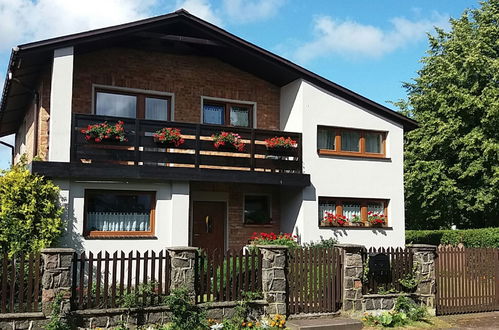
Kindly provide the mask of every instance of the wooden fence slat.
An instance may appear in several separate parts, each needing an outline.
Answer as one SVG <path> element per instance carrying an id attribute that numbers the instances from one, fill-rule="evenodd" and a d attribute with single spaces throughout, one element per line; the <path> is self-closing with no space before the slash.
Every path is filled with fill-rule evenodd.
<path id="1" fill-rule="evenodd" d="M 102 252 L 99 252 L 97 255 L 96 275 L 96 281 L 95 300 L 95 307 L 98 307 L 100 304 L 100 300 L 101 280 L 101 274 L 102 276 L 101 268 L 102 256 Z M 89 288 L 90 291 L 93 288 Z"/>
<path id="2" fill-rule="evenodd" d="M 120 251 L 120 270 L 119 289 L 119 296 L 121 300 L 123 297 L 124 292 L 125 274 L 125 255 L 124 251 Z"/>
<path id="3" fill-rule="evenodd" d="M 26 310 L 27 312 L 31 312 L 33 311 L 32 307 L 33 295 L 33 262 L 34 257 L 33 253 L 30 253 L 28 257 L 28 272 L 27 285 Z"/>
<path id="4" fill-rule="evenodd" d="M 136 251 L 135 262 L 136 260 L 135 269 L 135 285 L 134 289 L 136 293 L 138 288 L 139 288 L 140 282 L 140 267 L 141 255 L 139 251 Z M 135 296 L 135 303 L 138 303 L 139 301 L 138 302 L 139 298 L 137 293 Z"/>
<path id="5" fill-rule="evenodd" d="M 111 291 L 111 306 L 112 308 L 116 307 L 116 300 L 117 272 L 118 255 L 118 251 L 113 252 L 112 263 L 112 270 Z"/>
<path id="6" fill-rule="evenodd" d="M 24 312 L 24 268 L 25 256 L 22 252 L 18 257 L 19 259 L 19 281 L 18 296 L 19 312 Z"/>
<path id="7" fill-rule="evenodd" d="M 84 301 L 85 285 L 84 278 L 85 280 L 84 274 L 85 276 L 85 263 L 86 259 L 85 256 L 85 252 L 83 252 L 79 255 L 80 256 L 76 255 L 77 261 L 79 261 L 79 290 L 77 291 L 78 299 L 78 306 L 80 309 L 83 308 Z"/>
<path id="8" fill-rule="evenodd" d="M 104 265 L 104 280 L 103 299 L 103 303 L 105 307 L 109 307 L 109 298 L 108 294 L 109 292 L 109 262 L 110 256 L 108 252 L 106 250 L 105 254 Z"/>
<path id="9" fill-rule="evenodd" d="M 156 255 L 155 251 L 151 251 L 151 267 L 150 272 L 152 288 L 153 288 L 153 292 L 156 292 L 157 285 L 155 276 L 156 266 Z M 151 294 L 150 299 L 150 304 L 153 305 L 155 301 L 155 297 L 156 298 L 154 294 Z"/>
<path id="10" fill-rule="evenodd" d="M 149 255 L 149 251 L 146 251 L 144 254 L 143 274 L 142 278 L 142 282 L 143 284 L 147 284 L 148 282 L 148 271 Z M 147 303 L 147 299 L 148 295 L 147 290 L 144 290 L 143 294 L 142 299 L 143 304 L 146 305 Z"/>
<path id="11" fill-rule="evenodd" d="M 89 251 L 88 266 L 88 271 L 87 298 L 87 304 L 89 308 L 93 307 L 94 305 L 94 300 L 92 296 L 93 278 L 93 253 Z"/>
<path id="12" fill-rule="evenodd" d="M 2 287 L 1 294 L 1 311 L 2 313 L 6 313 L 7 309 L 7 283 L 8 265 L 7 267 L 8 256 L 6 252 L 4 252 L 2 258 L 2 276 L 1 283 Z"/>
<path id="13" fill-rule="evenodd" d="M 224 285 L 225 289 L 225 300 L 228 301 L 230 300 L 230 296 L 231 292 L 229 282 L 230 284 L 230 278 L 231 274 L 230 267 L 231 263 L 230 254 L 230 250 L 227 250 L 225 254 L 225 262 L 222 267 L 226 267 L 225 274 L 225 281 Z"/>
<path id="14" fill-rule="evenodd" d="M 15 295 L 16 277 L 16 262 L 15 257 L 12 257 L 10 265 L 11 269 L 10 273 L 11 275 L 9 283 L 10 284 L 9 293 L 10 293 L 9 310 L 12 314 L 16 311 L 14 309 L 15 305 L 14 303 L 15 299 Z"/>
<path id="15" fill-rule="evenodd" d="M 161 250 L 158 255 L 158 302 L 159 302 L 163 293 L 163 261 L 164 259 L 163 254 L 163 250 Z"/>

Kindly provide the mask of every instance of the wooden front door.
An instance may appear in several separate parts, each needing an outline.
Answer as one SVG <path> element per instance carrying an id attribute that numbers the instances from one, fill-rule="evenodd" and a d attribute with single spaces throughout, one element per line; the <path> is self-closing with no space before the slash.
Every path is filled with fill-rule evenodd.
<path id="1" fill-rule="evenodd" d="M 226 202 L 221 202 L 194 201 L 193 204 L 193 246 L 202 248 L 208 250 L 218 249 L 220 251 L 224 250 L 225 234 Z"/>

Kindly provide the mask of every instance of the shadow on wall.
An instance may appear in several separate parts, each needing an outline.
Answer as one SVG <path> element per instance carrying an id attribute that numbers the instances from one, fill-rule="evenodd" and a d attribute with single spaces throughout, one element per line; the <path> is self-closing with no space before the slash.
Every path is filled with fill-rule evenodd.
<path id="1" fill-rule="evenodd" d="M 64 207 L 63 219 L 64 227 L 65 228 L 61 238 L 60 238 L 58 246 L 61 247 L 73 248 L 78 253 L 84 252 L 83 238 L 81 234 L 76 226 L 77 221 L 76 217 L 74 213 L 74 208 L 72 203 L 73 197 L 70 191 L 69 199 L 69 203 L 65 198 L 60 200 Z"/>
<path id="2" fill-rule="evenodd" d="M 366 231 L 370 230 L 374 235 L 380 235 L 387 236 L 386 230 L 381 228 L 375 228 L 369 229 L 365 228 L 359 229 L 354 229 L 350 228 L 348 229 L 340 227 L 327 227 L 323 228 L 320 228 L 320 230 L 327 230 L 332 231 L 333 236 L 336 238 L 344 237 L 348 237 L 349 230 L 359 230 Z"/>

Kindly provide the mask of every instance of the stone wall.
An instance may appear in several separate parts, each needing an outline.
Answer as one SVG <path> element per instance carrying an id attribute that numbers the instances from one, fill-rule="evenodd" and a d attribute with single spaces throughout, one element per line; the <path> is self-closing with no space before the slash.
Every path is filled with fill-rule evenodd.
<path id="1" fill-rule="evenodd" d="M 262 288 L 264 299 L 269 303 L 265 310 L 266 314 L 272 315 L 276 314 L 287 315 L 287 293 L 288 285 L 287 281 L 288 263 L 288 249 L 286 246 L 270 245 L 260 245 L 258 247 L 262 254 Z"/>
<path id="2" fill-rule="evenodd" d="M 345 244 L 341 245 L 337 245 L 343 252 L 343 311 L 363 311 L 362 298 L 362 286 L 363 264 L 362 255 L 361 253 L 364 246 L 358 245 L 350 245 Z"/>

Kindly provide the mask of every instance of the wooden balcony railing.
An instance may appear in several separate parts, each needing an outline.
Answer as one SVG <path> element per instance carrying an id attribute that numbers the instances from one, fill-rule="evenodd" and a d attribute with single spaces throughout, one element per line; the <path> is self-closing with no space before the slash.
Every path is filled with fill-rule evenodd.
<path id="1" fill-rule="evenodd" d="M 199 124 L 136 119 L 123 119 L 114 117 L 80 114 L 73 114 L 73 129 L 71 153 L 71 162 L 92 163 L 102 163 L 126 165 L 177 167 L 205 169 L 213 169 L 283 173 L 302 173 L 302 137 L 300 133 Z M 118 120 L 123 120 L 127 142 L 109 142 L 103 141 L 98 143 L 87 141 L 81 130 L 89 125 L 106 122 L 113 126 Z M 222 150 L 215 148 L 211 136 L 222 131 L 231 132 L 239 134 L 245 144 L 244 151 L 239 151 L 227 149 Z M 176 128 L 180 129 L 184 143 L 178 147 L 166 147 L 154 141 L 153 133 L 164 127 Z M 266 148 L 265 139 L 276 137 L 290 137 L 297 142 L 297 147 L 276 152 Z"/>

